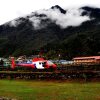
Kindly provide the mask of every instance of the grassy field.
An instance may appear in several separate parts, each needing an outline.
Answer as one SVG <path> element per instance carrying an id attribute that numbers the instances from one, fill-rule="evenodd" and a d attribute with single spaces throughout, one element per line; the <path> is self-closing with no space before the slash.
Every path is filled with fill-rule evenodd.
<path id="1" fill-rule="evenodd" d="M 53 81 L 55 82 L 49 81 L 24 81 L 20 80 L 22 81 L 10 80 L 0 80 L 0 97 L 4 97 L 15 98 L 17 100 L 100 100 L 100 82 L 90 83 L 81 83 L 73 82 L 75 83 L 65 82 L 61 82 Z"/>

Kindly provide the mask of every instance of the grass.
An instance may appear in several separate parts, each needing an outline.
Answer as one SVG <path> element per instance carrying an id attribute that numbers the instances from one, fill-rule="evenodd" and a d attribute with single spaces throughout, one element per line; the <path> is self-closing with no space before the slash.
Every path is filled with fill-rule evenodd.
<path id="1" fill-rule="evenodd" d="M 5 80 L 0 80 L 0 97 L 5 97 L 14 98 L 18 100 L 100 100 L 100 84 L 99 82 L 91 83 L 75 83 L 61 82 L 53 81 L 55 82 L 49 81 L 27 81 Z"/>

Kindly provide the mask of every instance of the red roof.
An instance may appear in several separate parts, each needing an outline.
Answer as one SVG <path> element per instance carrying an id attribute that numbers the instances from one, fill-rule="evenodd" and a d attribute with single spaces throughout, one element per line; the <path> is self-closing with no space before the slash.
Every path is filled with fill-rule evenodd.
<path id="1" fill-rule="evenodd" d="M 33 58 L 33 62 L 38 61 L 46 61 L 42 58 Z"/>
<path id="2" fill-rule="evenodd" d="M 83 59 L 100 59 L 100 56 L 90 56 L 88 57 L 77 57 L 73 58 L 74 60 Z"/>

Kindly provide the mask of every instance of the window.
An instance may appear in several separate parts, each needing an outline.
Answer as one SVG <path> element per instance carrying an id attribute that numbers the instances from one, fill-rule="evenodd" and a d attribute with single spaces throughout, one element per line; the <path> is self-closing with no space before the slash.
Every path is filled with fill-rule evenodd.
<path id="1" fill-rule="evenodd" d="M 38 63 L 41 65 L 41 62 Z"/>

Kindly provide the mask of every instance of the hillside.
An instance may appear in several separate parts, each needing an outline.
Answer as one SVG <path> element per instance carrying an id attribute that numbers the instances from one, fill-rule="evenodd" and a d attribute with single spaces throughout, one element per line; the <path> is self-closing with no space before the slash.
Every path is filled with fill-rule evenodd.
<path id="1" fill-rule="evenodd" d="M 7 56 L 12 55 L 16 56 L 26 54 L 24 55 L 38 54 L 40 50 L 48 57 L 54 58 L 58 57 L 59 53 L 61 55 L 60 57 L 62 58 L 71 59 L 72 57 L 79 56 L 95 55 L 99 55 L 100 53 L 100 46 L 99 48 L 100 42 L 100 10 L 99 8 L 87 7 L 82 7 L 78 9 L 72 9 L 70 10 L 61 8 L 61 7 L 57 5 L 50 8 L 50 9 L 33 12 L 29 15 L 15 19 L 0 26 L 0 56 Z"/>

